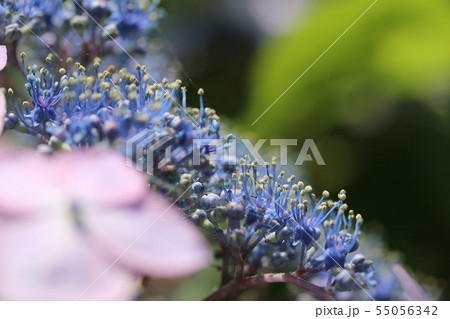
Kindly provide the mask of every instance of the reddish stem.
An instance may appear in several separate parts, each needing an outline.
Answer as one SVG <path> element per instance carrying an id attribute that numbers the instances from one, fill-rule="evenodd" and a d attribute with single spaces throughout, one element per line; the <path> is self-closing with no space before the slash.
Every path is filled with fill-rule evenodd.
<path id="1" fill-rule="evenodd" d="M 335 298 L 329 294 L 326 290 L 322 288 L 295 276 L 294 274 L 277 273 L 273 274 L 267 274 L 245 278 L 241 280 L 231 282 L 219 288 L 213 293 L 203 300 L 212 301 L 220 300 L 234 293 L 247 288 L 261 284 L 268 283 L 279 283 L 283 282 L 295 285 L 309 292 L 322 301 L 335 301 Z"/>

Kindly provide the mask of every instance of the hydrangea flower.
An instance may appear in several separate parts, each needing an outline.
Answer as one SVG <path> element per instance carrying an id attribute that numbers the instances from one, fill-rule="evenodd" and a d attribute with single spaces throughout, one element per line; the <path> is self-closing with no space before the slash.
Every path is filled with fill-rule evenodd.
<path id="1" fill-rule="evenodd" d="M 157 26 L 158 20 L 162 15 L 162 11 L 158 7 L 160 0 L 139 0 L 135 1 L 125 0 L 119 0 L 117 1 L 113 1 L 111 11 L 111 15 L 107 20 L 106 25 L 115 26 L 123 40 L 131 39 L 135 39 L 137 37 L 141 37 Z"/>
<path id="2" fill-rule="evenodd" d="M 25 68 L 24 54 L 22 54 L 22 62 L 27 82 L 25 86 L 30 96 L 30 101 L 24 101 L 20 106 L 12 96 L 13 107 L 15 111 L 14 119 L 7 119 L 9 128 L 13 128 L 18 119 L 25 125 L 29 132 L 58 147 L 61 143 L 73 149 L 77 149 L 103 143 L 119 149 L 125 153 L 125 141 L 146 130 L 155 137 L 153 145 L 159 145 L 157 149 L 152 149 L 152 145 L 148 145 L 147 152 L 153 151 L 153 158 L 147 159 L 146 154 L 126 154 L 145 167 L 152 159 L 155 164 L 166 153 L 166 149 L 170 147 L 170 160 L 165 167 L 171 171 L 183 167 L 179 174 L 195 174 L 199 172 L 210 177 L 214 172 L 202 157 L 202 164 L 192 166 L 194 147 L 194 140 L 198 139 L 203 141 L 222 140 L 220 147 L 200 146 L 202 156 L 226 148 L 226 140 L 220 133 L 220 120 L 214 110 L 203 105 L 203 90 L 199 90 L 200 102 L 200 109 L 188 107 L 186 99 L 186 89 L 181 87 L 181 81 L 154 83 L 148 73 L 145 66 L 137 66 L 134 74 L 122 69 L 118 71 L 111 66 L 103 72 L 99 71 L 100 59 L 95 59 L 93 71 L 89 72 L 79 63 L 73 63 L 72 59 L 68 59 L 69 67 L 59 69 L 60 75 L 55 74 L 51 56 L 48 57 L 48 68 L 39 68 L 35 65 Z M 188 162 L 192 163 L 190 169 L 183 169 Z M 165 141 L 162 146 L 158 141 Z"/>
<path id="3" fill-rule="evenodd" d="M 413 274 L 408 273 L 402 265 L 405 265 L 400 255 L 395 252 L 388 251 L 383 241 L 381 236 L 375 233 L 366 233 L 361 238 L 361 249 L 367 255 L 371 256 L 376 271 L 374 278 L 377 282 L 377 286 L 367 290 L 373 298 L 378 301 L 393 301 L 408 300 L 412 301 L 435 300 L 439 300 L 442 287 L 433 278 L 421 276 L 420 281 L 415 280 Z M 346 300 L 350 299 L 355 300 L 369 300 L 367 294 L 356 291 L 350 292 L 342 293 L 342 299 Z"/>
<path id="4" fill-rule="evenodd" d="M 149 163 L 155 164 L 169 152 L 169 156 L 163 168 L 157 167 L 151 180 L 157 188 L 170 198 L 175 199 L 184 191 L 178 204 L 191 219 L 199 225 L 213 230 L 221 246 L 230 254 L 235 262 L 245 261 L 240 265 L 242 276 L 247 268 L 257 270 L 263 267 L 278 271 L 293 271 L 298 276 L 319 272 L 328 272 L 327 288 L 341 290 L 373 286 L 373 268 L 363 255 L 359 260 L 350 260 L 348 256 L 358 248 L 358 237 L 362 220 L 361 216 L 347 210 L 345 190 L 338 194 L 338 201 L 330 201 L 326 190 L 319 199 L 312 192 L 312 187 L 296 180 L 294 176 L 286 178 L 284 172 L 277 173 L 276 162 L 260 165 L 246 156 L 238 162 L 226 154 L 226 149 L 235 137 L 231 134 L 225 137 L 221 133 L 220 119 L 213 110 L 204 106 L 200 89 L 200 108 L 187 108 L 186 93 L 180 81 L 153 83 L 144 66 L 137 66 L 134 73 L 109 67 L 106 71 L 99 71 L 100 60 L 96 59 L 90 74 L 83 65 L 69 60 L 69 66 L 59 70 L 60 79 L 55 73 L 50 55 L 47 68 L 28 67 L 22 62 L 27 81 L 26 86 L 32 100 L 20 106 L 12 99 L 16 114 L 32 134 L 43 137 L 53 146 L 63 144 L 75 150 L 104 143 L 124 151 L 125 141 L 146 130 L 155 137 L 142 154 L 132 153 L 132 159 L 143 166 Z M 193 164 L 196 138 L 206 142 L 200 148 L 200 163 Z M 215 152 L 223 152 L 222 156 L 214 158 L 209 155 Z"/>
<path id="5" fill-rule="evenodd" d="M 135 170 L 125 167 L 125 159 L 113 151 L 90 151 L 58 153 L 48 157 L 29 151 L 1 154 L 0 161 L 0 260 L 0 298 L 8 300 L 39 299 L 62 300 L 89 299 L 130 299 L 136 297 L 138 290 L 138 275 L 167 278 L 184 276 L 203 268 L 209 262 L 209 252 L 202 236 L 191 222 L 181 215 L 179 211 L 155 190 L 149 192 L 145 178 Z"/>
<path id="6" fill-rule="evenodd" d="M 0 16 L 2 16 L 2 20 L 0 22 L 0 40 L 7 42 L 12 42 L 16 41 L 21 37 L 23 33 L 27 33 L 31 30 L 36 33 L 42 33 L 48 26 L 52 25 L 53 15 L 60 9 L 62 1 L 58 0 L 43 1 L 39 0 L 15 0 L 11 1 L 5 0 L 0 0 Z"/>
<path id="7" fill-rule="evenodd" d="M 276 173 L 276 159 L 271 163 L 266 163 L 262 166 L 248 156 L 242 159 L 233 174 L 217 170 L 222 182 L 222 187 L 219 191 L 207 184 L 194 184 L 192 188 L 197 197 L 198 202 L 192 205 L 191 217 L 197 222 L 213 229 L 222 245 L 228 249 L 236 260 L 245 260 L 249 269 L 257 269 L 262 266 L 274 270 L 292 270 L 297 276 L 325 271 L 330 275 L 326 287 L 336 286 L 341 289 L 343 279 L 352 282 L 353 286 L 344 289 L 375 286 L 373 278 L 374 270 L 369 261 L 361 254 L 349 261 L 349 255 L 358 249 L 358 237 L 363 218 L 352 211 L 346 213 L 347 205 L 343 202 L 346 198 L 345 190 L 340 192 L 337 201 L 328 201 L 329 194 L 326 190 L 318 200 L 312 192 L 312 186 L 305 186 L 302 181 L 295 182 L 295 176 L 286 178 L 284 172 Z M 341 275 L 335 275 L 341 270 Z"/>

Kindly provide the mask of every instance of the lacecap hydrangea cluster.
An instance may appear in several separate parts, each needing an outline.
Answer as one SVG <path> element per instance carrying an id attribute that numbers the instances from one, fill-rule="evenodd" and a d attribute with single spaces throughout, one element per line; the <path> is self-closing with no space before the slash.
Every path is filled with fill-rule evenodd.
<path id="1" fill-rule="evenodd" d="M 165 159 L 164 165 L 152 167 L 151 184 L 176 202 L 197 225 L 210 230 L 223 252 L 217 258 L 224 258 L 227 254 L 239 267 L 241 276 L 262 271 L 292 271 L 299 276 L 321 272 L 328 273 L 327 288 L 339 290 L 357 289 L 375 285 L 373 264 L 359 253 L 349 260 L 349 254 L 356 251 L 359 245 L 358 237 L 363 218 L 347 208 L 345 191 L 340 192 L 336 200 L 330 200 L 327 190 L 316 198 L 311 187 L 279 170 L 275 159 L 270 163 L 258 163 L 245 154 L 228 155 L 227 150 L 235 135 L 222 135 L 220 118 L 213 109 L 204 106 L 203 90 L 199 90 L 200 108 L 188 107 L 185 89 L 180 80 L 155 83 L 145 66 L 138 66 L 132 71 L 111 66 L 102 71 L 100 59 L 95 59 L 89 69 L 70 58 L 65 61 L 66 66 L 55 70 L 53 55 L 47 57 L 45 67 L 27 66 L 24 52 L 21 56 L 26 88 L 30 98 L 20 102 L 9 89 L 13 111 L 5 118 L 5 127 L 24 131 L 36 136 L 52 150 L 67 149 L 75 150 L 103 144 L 125 152 L 126 142 L 144 130 L 154 135 L 143 153 L 126 154 L 137 163 L 161 163 L 161 159 Z M 193 160 L 195 151 L 200 153 L 199 163 Z M 202 140 L 202 144 L 196 148 L 194 140 Z M 219 152 L 224 156 L 210 156 Z"/>
<path id="2" fill-rule="evenodd" d="M 99 44 L 102 38 L 108 40 L 110 36 L 119 37 L 123 40 L 129 40 L 144 36 L 150 32 L 156 27 L 163 12 L 158 6 L 159 0 L 76 0 L 71 1 L 57 0 L 0 0 L 0 15 L 4 17 L 0 23 L 0 42 L 7 43 L 16 41 L 24 35 L 40 35 L 48 31 L 58 34 L 64 34 L 70 38 L 70 32 L 77 33 L 82 37 L 94 44 Z"/>

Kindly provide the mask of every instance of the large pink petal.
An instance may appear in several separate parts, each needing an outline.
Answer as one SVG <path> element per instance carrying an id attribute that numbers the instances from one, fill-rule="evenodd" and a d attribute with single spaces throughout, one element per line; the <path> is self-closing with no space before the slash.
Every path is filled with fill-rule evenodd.
<path id="1" fill-rule="evenodd" d="M 2 91 L 0 91 L 0 135 L 2 134 L 4 126 L 4 119 L 6 115 L 7 110 L 6 105 L 6 100 L 4 95 Z"/>
<path id="2" fill-rule="evenodd" d="M 178 209 L 154 190 L 140 211 L 122 211 L 118 210 L 92 214 L 88 224 L 88 228 L 96 239 L 100 252 L 108 255 L 113 262 L 117 260 L 117 264 L 125 266 L 140 274 L 144 274 L 153 277 L 169 278 L 185 276 L 199 270 L 207 265 L 210 259 L 210 253 L 203 237 L 198 229 L 188 220 L 184 217 Z"/>
<path id="3" fill-rule="evenodd" d="M 26 216 L 36 215 L 37 212 L 45 212 L 61 201 L 61 192 L 52 168 L 46 160 L 41 157 L 34 151 L 16 151 L 5 154 L 0 154 L 0 216 L 4 215 L 17 216 Z"/>
<path id="4" fill-rule="evenodd" d="M 425 293 L 422 288 L 417 281 L 413 279 L 403 267 L 399 264 L 393 263 L 390 268 L 395 276 L 396 276 L 404 290 L 405 293 L 409 296 L 411 301 L 426 301 L 427 299 Z"/>
<path id="5" fill-rule="evenodd" d="M 0 221 L 0 298 L 4 300 L 76 300 L 81 296 L 80 300 L 124 300 L 131 299 L 136 295 L 138 287 L 136 277 L 122 267 L 115 267 L 106 272 L 96 283 L 97 278 L 107 269 L 108 263 L 91 249 L 80 232 L 70 226 L 66 227 L 60 220 L 53 218 L 30 222 L 26 221 Z M 95 285 L 91 286 L 95 281 Z"/>
<path id="6" fill-rule="evenodd" d="M 7 53 L 6 46 L 2 45 L 0 45 L 0 72 L 6 66 L 7 60 Z"/>
<path id="7" fill-rule="evenodd" d="M 65 190 L 73 199 L 102 206 L 132 205 L 141 202 L 146 196 L 148 192 L 147 181 L 144 175 L 133 169 L 126 166 L 126 161 L 124 157 L 116 152 L 110 151 L 82 151 L 73 153 L 57 154 L 54 159 L 56 168 L 61 176 L 61 185 Z"/>
<path id="8" fill-rule="evenodd" d="M 45 211 L 56 205 L 63 203 L 68 205 L 72 202 L 102 206 L 132 205 L 142 201 L 148 193 L 146 178 L 138 172 L 125 166 L 125 158 L 113 151 L 88 151 L 57 153 L 50 157 L 39 156 L 33 151 L 21 151 L 7 154 L 0 154 L 0 215 L 10 214 L 32 214 L 36 211 Z"/>

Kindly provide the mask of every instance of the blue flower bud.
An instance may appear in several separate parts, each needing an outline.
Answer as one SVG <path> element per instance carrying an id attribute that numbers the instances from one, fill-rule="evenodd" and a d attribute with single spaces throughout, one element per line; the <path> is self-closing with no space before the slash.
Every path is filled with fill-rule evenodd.
<path id="1" fill-rule="evenodd" d="M 257 221 L 259 216 L 257 211 L 255 209 L 251 208 L 247 211 L 246 217 L 246 221 L 245 222 L 247 226 L 251 225 Z"/>
<path id="2" fill-rule="evenodd" d="M 41 108 L 36 108 L 34 113 L 33 120 L 36 123 L 42 123 L 44 120 L 44 110 Z"/>
<path id="3" fill-rule="evenodd" d="M 111 12 L 111 11 L 107 4 L 107 1 L 99 0 L 94 0 L 89 2 L 89 5 L 87 9 L 91 16 L 97 21 L 101 20 L 110 16 Z"/>
<path id="4" fill-rule="evenodd" d="M 204 221 L 206 217 L 207 216 L 205 211 L 198 209 L 191 215 L 191 219 L 195 222 L 194 223 L 198 225 Z"/>
<path id="5" fill-rule="evenodd" d="M 19 120 L 17 115 L 14 113 L 10 113 L 5 117 L 4 122 L 4 126 L 9 129 L 14 129 L 14 127 L 18 124 Z"/>
<path id="6" fill-rule="evenodd" d="M 192 186 L 193 191 L 198 195 L 202 195 L 205 191 L 205 188 L 203 184 L 199 182 L 195 182 Z"/>
<path id="7" fill-rule="evenodd" d="M 355 272 L 364 272 L 371 267 L 371 263 L 367 261 L 366 257 L 362 254 L 357 254 L 352 258 L 351 263 Z"/>
<path id="8" fill-rule="evenodd" d="M 18 24 L 17 23 L 13 23 L 8 25 L 5 27 L 5 32 L 6 42 L 14 42 L 18 40 L 21 36 L 22 33 Z"/>
<path id="9" fill-rule="evenodd" d="M 203 195 L 201 199 L 200 204 L 203 209 L 209 209 L 217 207 L 221 202 L 220 197 L 217 195 L 212 193 L 208 193 L 208 194 Z"/>
<path id="10" fill-rule="evenodd" d="M 53 108 L 49 108 L 48 110 L 47 108 L 47 119 L 52 122 L 54 122 L 56 120 L 57 116 L 56 112 Z"/>
<path id="11" fill-rule="evenodd" d="M 298 226 L 295 228 L 294 241 L 297 242 L 302 242 L 304 245 L 309 246 L 313 241 L 318 239 L 320 237 L 320 233 L 321 232 L 317 233 L 315 228 L 311 227 L 306 227 Z"/>
<path id="12" fill-rule="evenodd" d="M 245 207 L 239 202 L 229 202 L 227 206 L 227 214 L 229 218 L 234 219 L 241 220 L 241 219 L 245 218 Z"/>
<path id="13" fill-rule="evenodd" d="M 226 207 L 222 206 L 218 206 L 212 211 L 211 215 L 211 219 L 217 224 L 224 222 L 227 218 L 227 212 Z"/>
<path id="14" fill-rule="evenodd" d="M 355 279 L 352 278 L 353 272 L 351 271 L 346 270 L 344 271 L 340 271 L 337 275 L 335 281 L 335 289 L 338 291 L 348 291 L 356 287 L 358 287 L 355 282 Z"/>

